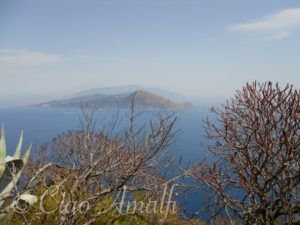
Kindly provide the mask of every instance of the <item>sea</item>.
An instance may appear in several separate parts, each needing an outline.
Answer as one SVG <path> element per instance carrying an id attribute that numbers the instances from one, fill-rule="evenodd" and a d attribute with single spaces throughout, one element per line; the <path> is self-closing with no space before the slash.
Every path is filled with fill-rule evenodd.
<path id="1" fill-rule="evenodd" d="M 34 146 L 41 143 L 50 143 L 53 138 L 69 130 L 81 129 L 80 121 L 82 117 L 82 111 L 70 109 L 45 109 L 26 107 L 20 108 L 0 108 L 0 124 L 4 125 L 6 134 L 7 150 L 7 154 L 13 154 L 17 144 L 21 131 L 24 130 L 24 143 L 23 152 L 31 142 Z M 186 110 L 170 112 L 177 118 L 177 122 L 175 128 L 178 132 L 176 138 L 170 148 L 171 155 L 179 161 L 183 167 L 187 167 L 206 157 L 208 142 L 204 130 L 204 121 L 211 116 L 210 107 L 205 105 Z M 94 116 L 96 123 L 99 127 L 106 123 L 110 123 L 117 117 L 119 121 L 115 129 L 119 133 L 129 125 L 128 118 L 130 112 L 125 110 L 121 111 L 103 111 L 95 112 Z M 189 193 L 189 195 L 182 197 L 178 197 L 185 210 L 189 212 L 195 212 L 199 210 L 203 203 L 203 196 Z M 148 123 L 151 119 L 155 121 L 155 115 L 159 112 L 146 112 L 142 113 L 138 112 L 137 123 L 137 127 L 143 123 Z"/>

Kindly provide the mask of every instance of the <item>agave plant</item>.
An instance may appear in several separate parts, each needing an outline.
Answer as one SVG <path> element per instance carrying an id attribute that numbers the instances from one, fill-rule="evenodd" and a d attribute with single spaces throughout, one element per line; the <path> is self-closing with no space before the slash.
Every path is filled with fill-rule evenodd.
<path id="1" fill-rule="evenodd" d="M 2 207 L 5 201 L 10 195 L 12 191 L 15 187 L 20 177 L 21 173 L 29 158 L 30 153 L 31 149 L 31 144 L 28 148 L 22 158 L 20 159 L 23 140 L 23 131 L 21 134 L 17 147 L 13 156 L 6 155 L 6 141 L 4 128 L 2 125 L 2 130 L 0 140 L 0 207 Z M 14 204 L 17 202 L 13 201 L 10 205 L 5 207 L 6 212 L 0 213 L 0 224 L 5 224 L 14 212 Z M 37 201 L 37 197 L 25 192 L 19 196 L 19 200 L 20 199 L 26 202 L 31 205 Z"/>

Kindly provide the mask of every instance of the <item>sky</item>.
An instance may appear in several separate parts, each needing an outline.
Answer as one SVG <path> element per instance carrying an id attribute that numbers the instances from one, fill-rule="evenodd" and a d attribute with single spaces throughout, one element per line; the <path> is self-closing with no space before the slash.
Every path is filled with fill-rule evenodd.
<path id="1" fill-rule="evenodd" d="M 249 1 L 231 0 L 82 0 L 0 0 L 0 107 L 34 104 L 43 101 L 60 98 L 82 91 L 93 88 L 134 84 L 150 87 L 156 87 L 177 92 L 189 97 L 208 100 L 230 98 L 236 89 L 240 89 L 246 82 L 271 80 L 282 84 L 291 83 L 299 89 L 300 81 L 300 1 L 290 0 L 253 0 Z"/>

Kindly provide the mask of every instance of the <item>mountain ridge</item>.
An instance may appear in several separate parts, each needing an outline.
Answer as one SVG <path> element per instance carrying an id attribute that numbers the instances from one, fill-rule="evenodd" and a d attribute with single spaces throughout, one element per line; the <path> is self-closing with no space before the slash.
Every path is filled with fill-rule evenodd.
<path id="1" fill-rule="evenodd" d="M 94 94 L 82 96 L 75 97 L 67 99 L 49 101 L 49 102 L 33 105 L 34 107 L 51 108 L 64 108 L 73 109 L 80 108 L 85 101 L 88 106 L 97 110 L 127 109 L 129 109 L 131 105 L 133 97 L 135 98 L 135 104 L 137 109 L 150 110 L 160 109 L 181 110 L 193 107 L 191 103 L 180 103 L 176 102 L 164 97 L 147 91 L 141 90 L 136 91 L 128 93 L 121 93 L 112 95 L 98 94 Z"/>
<path id="2" fill-rule="evenodd" d="M 132 84 L 133 85 L 114 86 L 108 87 L 94 88 L 78 92 L 68 96 L 65 99 L 83 96 L 98 94 L 113 95 L 123 93 L 131 93 L 137 91 L 142 90 L 159 95 L 163 97 L 168 98 L 174 101 L 187 101 L 188 99 L 184 96 L 175 92 L 170 91 L 159 88 L 148 87 Z"/>

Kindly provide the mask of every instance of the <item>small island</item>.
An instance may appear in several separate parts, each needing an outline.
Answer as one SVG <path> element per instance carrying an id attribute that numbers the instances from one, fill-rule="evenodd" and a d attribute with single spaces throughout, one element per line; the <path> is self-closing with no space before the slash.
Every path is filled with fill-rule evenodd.
<path id="1" fill-rule="evenodd" d="M 90 95 L 80 96 L 59 100 L 55 100 L 44 103 L 33 105 L 33 107 L 52 108 L 59 108 L 76 109 L 81 107 L 84 102 L 90 107 L 100 111 L 103 110 L 130 109 L 133 99 L 135 99 L 135 108 L 139 110 L 157 110 L 161 109 L 176 110 L 182 110 L 194 107 L 191 103 L 179 103 L 168 99 L 159 95 L 143 90 L 139 90 L 134 92 L 117 94 L 108 95 L 100 93 Z"/>

